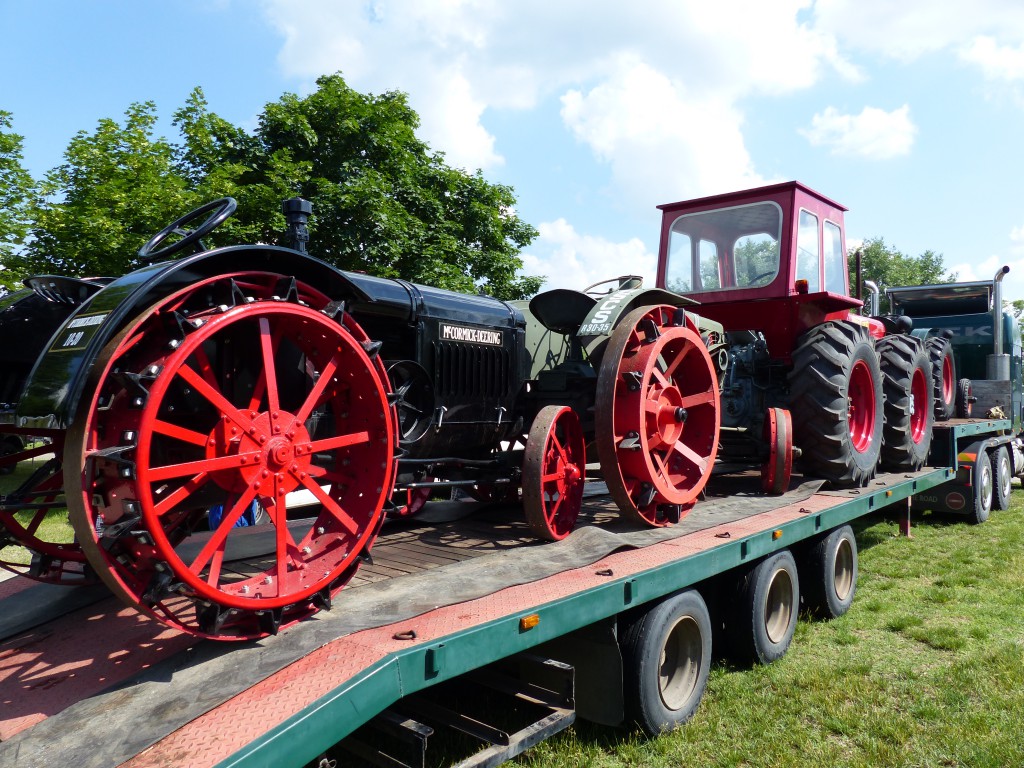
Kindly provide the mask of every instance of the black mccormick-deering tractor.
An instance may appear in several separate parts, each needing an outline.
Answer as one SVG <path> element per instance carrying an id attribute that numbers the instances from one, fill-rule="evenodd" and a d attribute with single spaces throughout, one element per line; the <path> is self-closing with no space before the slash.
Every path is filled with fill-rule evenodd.
<path id="1" fill-rule="evenodd" d="M 796 182 L 665 206 L 658 288 L 627 275 L 582 291 L 555 289 L 518 304 L 335 270 L 305 252 L 308 202 L 285 202 L 294 248 L 248 244 L 207 250 L 200 240 L 235 210 L 230 198 L 201 207 L 159 232 L 138 254 L 148 266 L 116 279 L 31 278 L 26 290 L 0 299 L 0 332 L 4 338 L 0 433 L 47 441 L 0 458 L 0 466 L 52 454 L 14 491 L 0 499 L 0 565 L 43 582 L 70 584 L 100 579 L 127 603 L 172 626 L 205 638 L 240 639 L 261 637 L 326 607 L 368 554 L 386 517 L 415 514 L 433 490 L 457 487 L 478 500 L 521 500 L 528 523 L 540 537 L 557 540 L 570 534 L 580 508 L 589 447 L 596 450 L 602 476 L 621 514 L 642 526 L 673 525 L 695 504 L 713 469 L 760 468 L 766 491 L 783 492 L 801 451 L 804 471 L 840 485 L 863 485 L 881 467 L 918 469 L 928 455 L 935 404 L 955 389 L 951 363 L 933 378 L 928 345 L 897 319 L 859 317 L 860 300 L 849 298 L 841 207 Z M 48 510 L 67 507 L 70 526 L 54 525 Z"/>

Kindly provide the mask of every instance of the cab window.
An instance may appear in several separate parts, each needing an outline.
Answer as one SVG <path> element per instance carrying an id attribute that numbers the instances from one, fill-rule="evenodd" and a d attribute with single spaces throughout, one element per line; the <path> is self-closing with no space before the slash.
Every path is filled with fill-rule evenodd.
<path id="1" fill-rule="evenodd" d="M 797 243 L 797 261 L 796 280 L 807 280 L 809 293 L 821 291 L 820 268 L 818 217 L 805 210 L 800 210 Z"/>
<path id="2" fill-rule="evenodd" d="M 826 220 L 823 229 L 823 246 L 825 281 L 825 291 L 842 295 L 847 295 L 847 277 L 840 228 L 836 223 Z"/>

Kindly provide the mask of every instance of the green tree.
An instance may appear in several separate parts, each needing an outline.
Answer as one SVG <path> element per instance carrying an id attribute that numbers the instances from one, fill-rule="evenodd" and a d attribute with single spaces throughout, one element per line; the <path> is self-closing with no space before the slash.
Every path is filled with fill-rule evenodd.
<path id="1" fill-rule="evenodd" d="M 111 119 L 100 120 L 94 133 L 80 132 L 74 136 L 64 154 L 64 163 L 49 173 L 41 187 L 46 198 L 34 210 L 33 238 L 20 262 L 26 271 L 55 273 L 78 276 L 117 275 L 139 266 L 134 253 L 156 232 L 197 204 L 199 197 L 190 192 L 187 180 L 175 170 L 175 148 L 164 139 L 152 137 L 157 117 L 154 103 L 134 104 L 126 111 L 124 126 Z"/>
<path id="2" fill-rule="evenodd" d="M 22 146 L 23 137 L 10 130 L 12 123 L 12 113 L 0 110 L 0 286 L 4 290 L 16 289 L 24 275 L 16 257 L 24 244 L 30 229 L 30 210 L 35 191 L 35 183 L 30 175 L 22 166 Z"/>
<path id="3" fill-rule="evenodd" d="M 445 164 L 443 154 L 434 152 L 414 134 L 420 121 L 401 92 L 367 95 L 351 89 L 339 74 L 319 78 L 316 91 L 302 98 L 290 93 L 263 109 L 255 135 L 251 137 L 210 112 L 200 90 L 195 90 L 184 108 L 174 118 L 185 138 L 179 170 L 197 187 L 238 197 L 240 205 L 238 232 L 265 241 L 283 228 L 279 200 L 297 193 L 314 203 L 311 252 L 339 268 L 404 279 L 465 292 L 481 290 L 502 298 L 522 298 L 538 291 L 543 278 L 516 276 L 523 263 L 517 253 L 534 239 L 537 231 L 514 215 L 515 198 L 512 188 L 487 182 L 480 173 L 468 174 Z"/>
<path id="4" fill-rule="evenodd" d="M 883 313 L 890 311 L 884 289 L 891 287 L 924 285 L 954 282 L 958 278 L 955 273 L 947 274 L 942 255 L 929 250 L 917 257 L 909 256 L 886 244 L 882 237 L 866 239 L 861 247 L 862 281 L 872 280 L 877 284 L 881 295 L 880 308 Z M 856 286 L 856 265 L 853 252 L 849 258 L 850 287 Z M 862 291 L 862 295 L 866 297 L 866 291 Z"/>

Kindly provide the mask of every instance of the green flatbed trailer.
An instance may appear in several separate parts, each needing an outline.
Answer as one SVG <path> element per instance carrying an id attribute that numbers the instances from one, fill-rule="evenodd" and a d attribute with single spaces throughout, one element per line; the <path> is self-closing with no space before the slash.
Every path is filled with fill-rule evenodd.
<path id="1" fill-rule="evenodd" d="M 764 496 L 757 476 L 715 476 L 704 499 L 675 527 L 639 531 L 620 524 L 612 502 L 598 492 L 588 496 L 579 529 L 563 542 L 538 544 L 508 508 L 452 502 L 441 506 L 451 519 L 439 522 L 416 518 L 386 526 L 368 563 L 329 610 L 261 642 L 230 645 L 202 642 L 124 609 L 101 589 L 37 586 L 19 578 L 0 583 L 0 764 L 23 767 L 58 763 L 80 766 L 327 766 L 341 754 L 378 759 L 382 765 L 416 764 L 426 748 L 426 739 L 439 724 L 476 735 L 484 746 L 466 765 L 495 765 L 581 717 L 608 724 L 630 716 L 634 662 L 618 648 L 627 622 L 667 604 L 665 598 L 696 587 L 719 624 L 738 578 L 780 552 L 793 551 L 807 587 L 816 587 L 804 572 L 810 546 L 848 523 L 885 508 L 898 507 L 909 530 L 911 500 L 955 482 L 968 489 L 976 480 L 967 454 L 995 450 L 1013 438 L 1009 420 L 947 421 L 936 425 L 932 465 L 918 472 L 879 475 L 864 488 L 830 491 L 796 476 L 786 495 Z M 535 711 L 536 716 L 517 730 L 486 724 L 480 711 L 449 709 L 446 685 L 468 678 Z M 417 701 L 443 689 L 443 701 Z M 409 748 L 413 757 L 380 756 Z"/>

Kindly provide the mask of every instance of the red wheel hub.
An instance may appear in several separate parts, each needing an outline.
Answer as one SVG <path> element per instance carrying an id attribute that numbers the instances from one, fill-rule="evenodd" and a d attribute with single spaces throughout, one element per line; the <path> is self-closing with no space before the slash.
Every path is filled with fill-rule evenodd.
<path id="1" fill-rule="evenodd" d="M 912 375 L 910 399 L 911 406 L 910 423 L 910 437 L 915 444 L 919 444 L 926 438 L 927 432 L 929 410 L 931 406 L 931 389 L 930 382 L 926 381 L 924 373 L 920 368 L 915 368 Z"/>
<path id="2" fill-rule="evenodd" d="M 870 368 L 863 360 L 857 360 L 850 374 L 848 401 L 848 421 L 851 444 L 858 453 L 864 453 L 870 446 L 874 435 L 875 403 L 875 395 Z"/>

